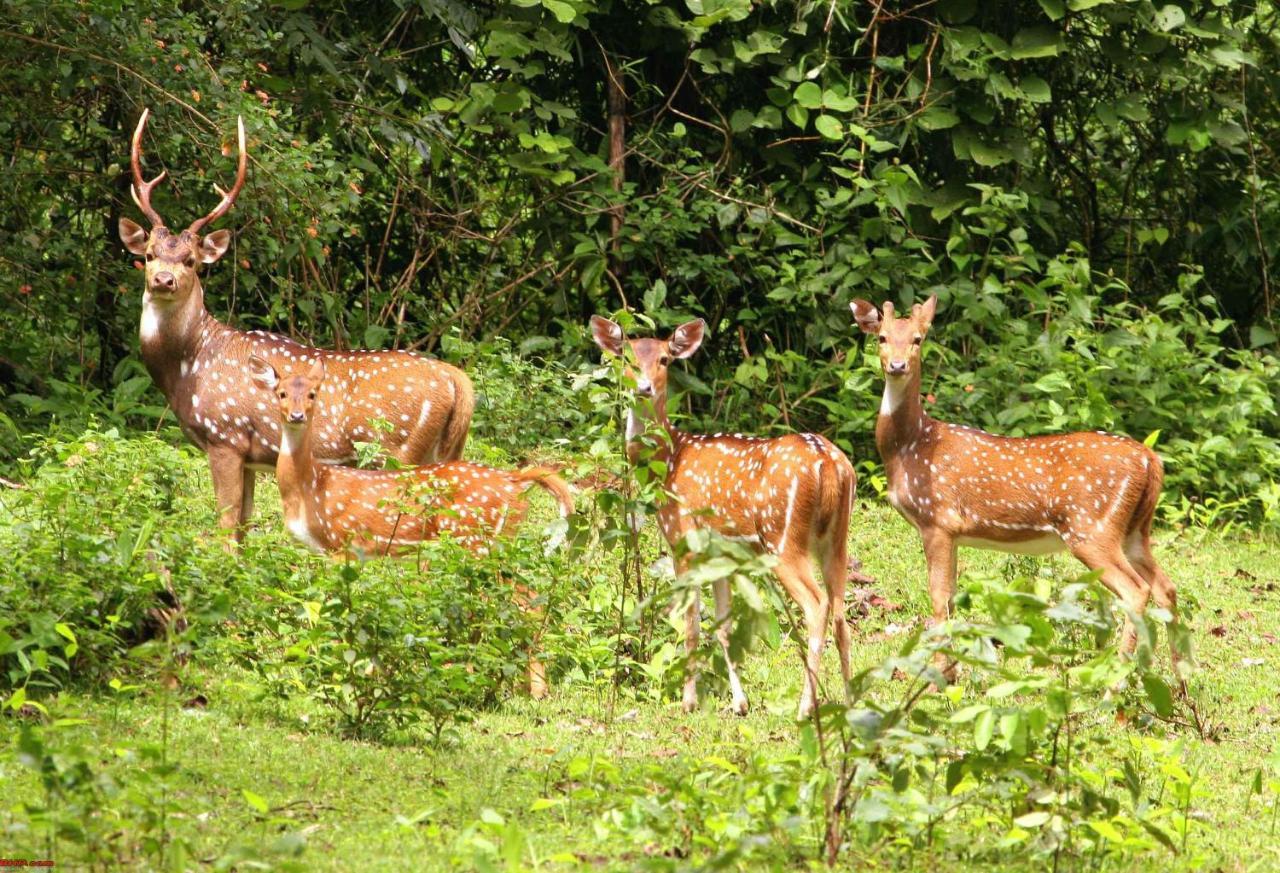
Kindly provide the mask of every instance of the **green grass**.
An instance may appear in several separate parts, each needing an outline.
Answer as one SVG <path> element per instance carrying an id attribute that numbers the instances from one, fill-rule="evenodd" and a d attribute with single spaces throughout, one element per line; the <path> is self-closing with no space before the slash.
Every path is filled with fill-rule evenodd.
<path id="1" fill-rule="evenodd" d="M 536 703 L 516 695 L 460 726 L 452 740 L 435 747 L 421 741 L 378 744 L 343 739 L 308 705 L 267 695 L 255 675 L 207 657 L 181 669 L 182 687 L 168 692 L 152 682 L 129 694 L 64 692 L 53 706 L 58 715 L 87 720 L 60 732 L 85 744 L 105 767 L 120 749 L 162 743 L 168 761 L 180 766 L 174 784 L 176 808 L 164 828 L 193 847 L 195 859 L 214 860 L 240 845 L 259 853 L 283 837 L 302 870 L 467 869 L 482 864 L 490 845 L 510 859 L 509 869 L 575 867 L 632 869 L 651 847 L 596 825 L 602 805 L 589 800 L 536 809 L 541 799 L 566 797 L 570 762 L 590 759 L 618 767 L 624 780 L 654 762 L 677 770 L 718 755 L 735 762 L 756 751 L 782 756 L 796 750 L 798 732 L 792 717 L 802 682 L 797 651 L 786 639 L 778 650 L 755 651 L 741 670 L 753 711 L 743 719 L 726 714 L 727 694 L 704 689 L 702 711 L 685 716 L 675 697 L 655 702 L 651 688 L 615 688 L 589 680 L 555 685 L 550 699 Z M 1204 742 L 1187 732 L 1186 765 L 1208 789 L 1197 803 L 1198 828 L 1186 856 L 1142 856 L 1131 869 L 1144 869 L 1155 861 L 1172 870 L 1203 862 L 1211 869 L 1260 870 L 1280 868 L 1280 846 L 1272 837 L 1273 794 L 1250 799 L 1251 771 L 1273 752 L 1280 707 L 1280 615 L 1280 546 L 1245 532 L 1165 531 L 1157 536 L 1157 555 L 1177 585 L 1192 622 L 1199 666 L 1191 685 L 1215 738 Z M 854 622 L 854 668 L 870 666 L 891 653 L 904 627 L 926 615 L 925 568 L 918 536 L 885 503 L 864 493 L 850 527 L 852 549 L 893 609 L 876 607 Z M 39 782 L 12 755 L 0 758 L 5 801 L 0 810 L 0 857 L 65 857 L 65 846 L 34 843 L 11 806 L 18 800 L 40 801 Z M 1066 581 L 1081 570 L 1066 556 L 1039 562 L 962 549 L 961 570 L 1011 575 L 1042 571 Z M 1096 722 L 1082 727 L 1101 736 L 1164 734 L 1165 729 Z M 259 488 L 265 505 L 257 523 L 268 531 L 279 522 L 271 484 Z M 834 650 L 829 648 L 823 664 L 828 692 L 837 687 Z M 18 719 L 0 721 L 0 731 L 16 733 Z M 144 867 L 150 862 L 121 857 L 120 865 Z M 208 705 L 183 707 L 199 694 Z"/>

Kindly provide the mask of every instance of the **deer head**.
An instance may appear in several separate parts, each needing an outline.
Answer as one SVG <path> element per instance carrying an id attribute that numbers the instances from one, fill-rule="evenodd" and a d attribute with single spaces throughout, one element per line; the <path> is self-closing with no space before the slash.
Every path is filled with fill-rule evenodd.
<path id="1" fill-rule="evenodd" d="M 678 326 L 668 339 L 647 338 L 626 340 L 620 325 L 600 316 L 592 316 L 590 324 L 594 340 L 602 350 L 626 360 L 625 375 L 634 382 L 636 396 L 652 399 L 653 407 L 664 408 L 667 394 L 667 373 L 671 360 L 691 357 L 700 346 L 704 337 L 706 323 L 700 318 Z M 632 355 L 626 359 L 625 352 L 628 343 Z"/>
<path id="2" fill-rule="evenodd" d="M 128 218 L 120 217 L 118 234 L 128 251 L 145 258 L 145 288 L 154 301 L 181 302 L 190 294 L 195 284 L 200 265 L 216 262 L 229 248 L 232 233 L 224 229 L 202 236 L 201 231 L 204 226 L 222 216 L 232 205 L 245 183 L 247 159 L 243 121 L 238 118 L 238 168 L 235 184 L 226 192 L 214 185 L 222 199 L 212 211 L 176 235 L 168 229 L 150 201 L 152 190 L 167 174 L 163 171 L 151 181 L 144 180 L 141 168 L 141 141 L 149 113 L 145 108 L 132 137 L 131 162 L 133 181 L 131 192 L 136 203 L 151 225 L 150 232 Z"/>
<path id="3" fill-rule="evenodd" d="M 910 316 L 901 318 L 895 316 L 893 303 L 887 300 L 883 306 L 883 317 L 873 304 L 861 299 L 853 300 L 850 305 L 857 323 L 863 332 L 878 337 L 881 366 L 887 378 L 897 380 L 920 372 L 920 355 L 922 343 L 931 325 L 936 310 L 937 298 L 934 294 L 923 304 L 914 304 Z"/>
<path id="4" fill-rule="evenodd" d="M 248 359 L 250 375 L 254 382 L 276 395 L 281 420 L 286 428 L 304 427 L 311 419 L 318 389 L 325 376 L 324 363 L 318 358 L 314 361 L 306 375 L 294 374 L 281 378 L 275 368 L 255 354 Z"/>

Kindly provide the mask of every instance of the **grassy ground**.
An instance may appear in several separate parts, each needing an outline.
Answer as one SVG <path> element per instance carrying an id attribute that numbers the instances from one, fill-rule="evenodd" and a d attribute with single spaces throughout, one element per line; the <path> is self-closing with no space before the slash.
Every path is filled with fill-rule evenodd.
<path id="1" fill-rule="evenodd" d="M 645 857 L 646 847 L 594 826 L 600 810 L 588 802 L 539 807 L 541 798 L 561 796 L 571 761 L 593 761 L 631 773 L 655 761 L 673 766 L 718 755 L 733 760 L 750 749 L 786 753 L 797 745 L 793 713 L 801 682 L 795 649 L 786 641 L 779 650 L 753 653 L 744 666 L 743 678 L 753 709 L 744 719 L 724 714 L 727 697 L 705 694 L 702 711 L 685 716 L 676 700 L 661 701 L 585 683 L 557 686 L 548 700 L 536 703 L 517 696 L 461 726 L 456 740 L 434 748 L 422 744 L 380 745 L 347 740 L 313 726 L 311 712 L 264 696 L 250 675 L 218 664 L 194 664 L 173 693 L 149 692 L 116 700 L 64 694 L 58 711 L 88 720 L 72 730 L 106 760 L 116 747 L 163 740 L 169 760 L 180 765 L 177 806 L 166 827 L 193 847 L 196 859 L 215 859 L 237 845 L 266 846 L 286 835 L 282 849 L 299 851 L 302 870 L 468 869 L 493 856 L 508 869 L 585 866 L 629 869 Z M 1216 730 L 1212 743 L 1189 738 L 1188 765 L 1206 787 L 1196 815 L 1206 826 L 1193 835 L 1190 855 L 1162 863 L 1183 868 L 1197 855 L 1215 870 L 1280 869 L 1280 847 L 1272 837 L 1272 796 L 1249 800 L 1250 772 L 1273 751 L 1280 707 L 1280 680 L 1280 547 L 1247 534 L 1162 531 L 1156 551 L 1191 611 L 1199 664 L 1193 687 Z M 922 618 L 927 609 L 922 551 L 910 528 L 880 500 L 864 498 L 850 527 L 853 549 L 886 601 L 855 622 L 854 666 L 868 666 L 887 655 L 903 627 Z M 962 569 L 1053 573 L 1065 580 L 1079 571 L 1066 556 L 1032 564 L 1000 554 L 962 551 Z M 40 797 L 31 772 L 9 759 L 0 765 L 6 800 Z M 0 857 L 58 857 L 58 847 L 24 844 L 22 832 L 11 832 Z M 836 668 L 831 649 L 824 662 L 829 686 Z M 1132 729 L 1109 724 L 1092 729 L 1121 734 Z M 14 824 L 12 812 L 0 811 L 0 827 Z M 182 707 L 199 693 L 208 705 Z M 271 525 L 274 511 L 269 505 L 260 523 Z M 275 493 L 269 485 L 261 490 L 269 504 Z"/>

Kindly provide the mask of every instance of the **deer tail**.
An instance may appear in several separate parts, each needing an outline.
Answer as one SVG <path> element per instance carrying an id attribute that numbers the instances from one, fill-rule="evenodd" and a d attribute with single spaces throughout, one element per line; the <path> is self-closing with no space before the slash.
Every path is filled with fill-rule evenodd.
<path id="1" fill-rule="evenodd" d="M 450 366 L 447 375 L 454 387 L 454 404 L 450 411 L 440 442 L 439 461 L 461 459 L 475 405 L 474 389 L 468 376 L 459 369 Z"/>
<path id="2" fill-rule="evenodd" d="M 574 511 L 574 502 L 572 493 L 567 483 L 553 469 L 542 466 L 534 466 L 515 471 L 511 474 L 516 481 L 524 482 L 541 487 L 552 495 L 559 504 L 561 517 L 569 517 Z"/>
<path id="3" fill-rule="evenodd" d="M 1145 535 L 1149 535 L 1157 505 L 1162 491 L 1164 475 L 1163 463 L 1159 455 L 1149 447 L 1143 446 L 1146 460 L 1147 476 L 1145 486 L 1138 503 L 1134 510 L 1132 528 L 1141 532 Z"/>

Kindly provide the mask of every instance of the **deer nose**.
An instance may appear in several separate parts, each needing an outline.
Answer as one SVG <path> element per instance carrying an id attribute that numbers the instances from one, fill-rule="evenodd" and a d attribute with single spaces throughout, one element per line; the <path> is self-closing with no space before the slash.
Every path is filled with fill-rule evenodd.
<path id="1" fill-rule="evenodd" d="M 891 360 L 888 364 L 886 371 L 889 375 L 901 375 L 907 373 L 907 362 L 903 361 L 897 361 Z"/>
<path id="2" fill-rule="evenodd" d="M 294 411 L 289 413 L 288 420 L 291 423 L 304 423 L 306 419 L 303 412 Z"/>
<path id="3" fill-rule="evenodd" d="M 162 288 L 166 288 L 171 290 L 175 287 L 176 281 L 174 276 L 171 272 L 165 271 L 156 273 L 153 277 L 152 282 L 153 287 Z"/>
<path id="4" fill-rule="evenodd" d="M 639 395 L 649 397 L 653 396 L 654 392 L 653 385 L 650 380 L 641 378 L 636 381 L 636 391 Z"/>

